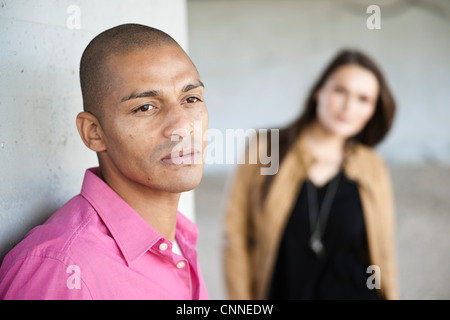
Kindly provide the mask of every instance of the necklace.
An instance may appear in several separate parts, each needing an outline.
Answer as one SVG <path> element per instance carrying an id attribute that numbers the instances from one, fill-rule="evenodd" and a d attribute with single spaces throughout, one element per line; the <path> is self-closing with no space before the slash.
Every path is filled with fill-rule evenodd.
<path id="1" fill-rule="evenodd" d="M 322 237 L 325 231 L 326 226 L 329 213 L 337 191 L 341 175 L 341 170 L 330 182 L 327 188 L 322 204 L 319 210 L 319 202 L 316 188 L 310 180 L 306 180 L 308 204 L 308 209 L 310 224 L 310 230 L 311 234 L 309 243 L 311 250 L 315 253 L 316 257 L 320 259 L 325 256 L 325 250 Z"/>

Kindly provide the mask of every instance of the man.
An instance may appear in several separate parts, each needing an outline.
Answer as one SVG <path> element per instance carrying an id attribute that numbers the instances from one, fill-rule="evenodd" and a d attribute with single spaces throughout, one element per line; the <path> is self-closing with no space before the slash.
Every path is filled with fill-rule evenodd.
<path id="1" fill-rule="evenodd" d="M 180 194 L 196 187 L 201 179 L 203 168 L 203 156 L 207 140 L 202 138 L 208 124 L 208 115 L 203 96 L 203 86 L 195 66 L 175 40 L 160 30 L 138 24 L 124 24 L 105 31 L 92 40 L 83 53 L 80 65 L 80 77 L 84 109 L 77 117 L 76 124 L 81 137 L 86 146 L 97 153 L 100 167 L 87 170 L 80 195 L 70 200 L 43 225 L 35 228 L 5 257 L 0 272 L 0 299 L 205 299 L 209 297 L 198 265 L 196 250 L 197 228 L 177 210 Z"/>

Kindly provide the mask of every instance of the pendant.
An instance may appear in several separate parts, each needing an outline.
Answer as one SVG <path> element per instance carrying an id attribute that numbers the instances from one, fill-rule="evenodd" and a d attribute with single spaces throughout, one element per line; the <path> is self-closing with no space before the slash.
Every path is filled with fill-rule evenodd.
<path id="1" fill-rule="evenodd" d="M 315 254 L 317 258 L 322 259 L 325 255 L 325 250 L 322 242 L 320 238 L 312 237 L 310 241 L 310 246 L 312 250 Z"/>

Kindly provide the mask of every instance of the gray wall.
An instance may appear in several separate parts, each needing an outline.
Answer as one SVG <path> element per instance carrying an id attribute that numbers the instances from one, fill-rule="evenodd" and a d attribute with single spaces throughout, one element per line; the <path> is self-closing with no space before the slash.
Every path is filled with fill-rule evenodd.
<path id="1" fill-rule="evenodd" d="M 0 231 L 0 261 L 8 250 L 23 237 L 29 229 L 42 222 L 52 213 L 73 196 L 79 193 L 85 169 L 97 165 L 96 155 L 84 146 L 76 130 L 75 119 L 78 112 L 82 111 L 82 104 L 78 73 L 79 63 L 83 50 L 91 39 L 103 30 L 125 22 L 136 22 L 159 28 L 172 35 L 187 50 L 186 7 L 185 0 L 97 0 L 93 1 L 19 0 L 3 0 L 0 9 Z M 190 193 L 183 197 L 181 207 L 193 218 L 193 199 Z"/>
<path id="2" fill-rule="evenodd" d="M 210 127 L 224 130 L 228 128 L 283 127 L 299 114 L 306 93 L 324 67 L 338 50 L 344 47 L 358 48 L 372 56 L 382 68 L 392 88 L 398 103 L 398 110 L 393 128 L 388 137 L 378 149 L 391 164 L 416 164 L 433 163 L 450 164 L 450 76 L 450 0 L 423 0 L 419 1 L 397 0 L 388 1 L 374 0 L 276 0 L 254 0 L 224 1 L 188 0 L 188 26 L 191 56 L 196 63 L 207 88 L 206 95 L 210 116 Z M 368 30 L 366 23 L 371 14 L 366 13 L 367 7 L 373 3 L 381 8 L 381 29 Z M 206 167 L 206 173 L 232 169 L 229 165 L 210 165 Z"/>

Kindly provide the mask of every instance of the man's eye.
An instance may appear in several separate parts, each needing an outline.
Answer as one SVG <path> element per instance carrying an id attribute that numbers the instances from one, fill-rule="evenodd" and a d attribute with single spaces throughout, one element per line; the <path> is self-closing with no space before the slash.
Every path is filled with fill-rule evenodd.
<path id="1" fill-rule="evenodd" d="M 135 114 L 137 112 L 146 112 L 152 110 L 154 107 L 152 105 L 146 104 L 148 105 L 144 105 L 135 110 Z"/>
<path id="2" fill-rule="evenodd" d="M 190 97 L 186 99 L 186 102 L 189 103 L 195 103 L 201 101 L 201 100 L 195 97 Z"/>

